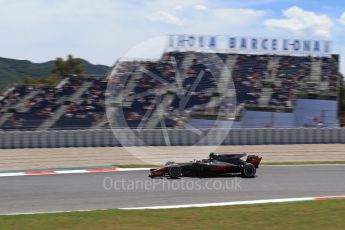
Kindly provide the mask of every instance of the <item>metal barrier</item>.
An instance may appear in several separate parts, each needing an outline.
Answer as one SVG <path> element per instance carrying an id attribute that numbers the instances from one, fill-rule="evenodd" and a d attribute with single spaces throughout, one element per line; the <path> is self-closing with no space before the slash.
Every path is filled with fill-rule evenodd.
<path id="1" fill-rule="evenodd" d="M 201 136 L 194 131 L 181 129 L 161 130 L 157 129 L 136 131 L 127 129 L 115 130 L 116 136 L 113 131 L 108 129 L 82 130 L 61 130 L 39 131 L 4 131 L 0 132 L 0 149 L 30 148 L 48 148 L 71 147 L 102 147 L 125 146 L 164 146 L 168 145 L 175 146 L 204 145 L 255 145 L 278 144 L 314 144 L 345 143 L 345 129 L 339 128 L 328 129 L 324 128 L 301 128 L 299 129 L 233 129 L 229 130 L 223 129 L 215 129 L 201 130 L 208 135 Z"/>

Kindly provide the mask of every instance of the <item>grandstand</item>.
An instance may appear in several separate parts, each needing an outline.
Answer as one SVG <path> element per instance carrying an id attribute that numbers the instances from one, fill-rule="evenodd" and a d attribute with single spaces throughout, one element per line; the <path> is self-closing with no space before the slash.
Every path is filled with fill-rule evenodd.
<path id="1" fill-rule="evenodd" d="M 16 85 L 5 90 L 0 98 L 0 128 L 4 130 L 26 130 L 100 128 L 110 128 L 106 115 L 106 104 L 112 118 L 116 118 L 116 127 L 145 128 L 181 128 L 191 126 L 200 128 L 217 127 L 229 127 L 230 123 L 235 127 L 282 127 L 321 126 L 334 127 L 338 125 L 337 116 L 337 90 L 339 78 L 339 55 L 332 55 L 328 57 L 275 55 L 269 54 L 212 53 L 185 51 L 165 52 L 159 61 L 149 61 L 139 60 L 118 62 L 116 69 L 108 78 L 97 76 L 65 76 L 55 87 L 42 85 Z M 188 101 L 181 101 L 181 95 L 188 96 Z M 112 97 L 110 102 L 106 103 L 106 95 Z M 226 66 L 227 71 L 223 71 Z"/>
<path id="2" fill-rule="evenodd" d="M 31 130 L 56 128 L 60 129 L 91 128 L 93 124 L 104 118 L 104 95 L 107 83 L 104 78 L 98 78 L 75 76 L 68 76 L 63 79 L 56 87 L 52 87 L 40 85 L 36 86 L 15 86 L 9 89 L 5 92 L 1 101 L 2 103 L 0 122 L 1 128 L 5 130 L 22 129 L 27 129 Z"/>

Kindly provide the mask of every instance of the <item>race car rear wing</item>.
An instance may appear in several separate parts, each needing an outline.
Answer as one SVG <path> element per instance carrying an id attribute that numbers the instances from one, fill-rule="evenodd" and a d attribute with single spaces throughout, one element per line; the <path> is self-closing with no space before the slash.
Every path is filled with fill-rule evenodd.
<path id="1" fill-rule="evenodd" d="M 256 155 L 248 155 L 246 161 L 247 163 L 251 163 L 252 164 L 257 168 L 258 168 L 260 163 L 262 159 L 263 158 Z"/>

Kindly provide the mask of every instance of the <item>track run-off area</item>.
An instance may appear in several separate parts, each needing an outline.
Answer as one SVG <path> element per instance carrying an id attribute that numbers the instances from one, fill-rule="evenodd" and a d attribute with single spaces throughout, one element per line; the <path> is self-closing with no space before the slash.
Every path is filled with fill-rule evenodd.
<path id="1" fill-rule="evenodd" d="M 243 178 L 234 176 L 207 178 L 149 179 L 147 170 L 117 171 L 90 173 L 78 173 L 50 175 L 41 175 L 0 177 L 0 214 L 36 213 L 85 210 L 98 210 L 116 208 L 132 208 L 166 206 L 173 206 L 199 204 L 217 203 L 225 205 L 230 202 L 253 201 L 258 200 L 332 196 L 345 196 L 345 165 L 306 165 L 304 166 L 263 166 L 259 169 L 255 178 Z"/>
<path id="2" fill-rule="evenodd" d="M 245 152 L 249 154 L 256 154 L 262 156 L 265 163 L 272 162 L 310 162 L 333 161 L 345 161 L 344 144 L 296 144 L 294 145 L 261 145 L 211 146 L 159 146 L 137 147 L 95 147 L 63 148 L 39 148 L 17 149 L 0 149 L 0 171 L 39 169 L 56 168 L 81 167 L 86 167 L 98 165 L 122 165 L 135 164 L 139 165 L 146 164 L 163 164 L 167 161 L 186 162 L 196 159 L 202 159 L 207 158 L 210 152 L 233 154 Z"/>

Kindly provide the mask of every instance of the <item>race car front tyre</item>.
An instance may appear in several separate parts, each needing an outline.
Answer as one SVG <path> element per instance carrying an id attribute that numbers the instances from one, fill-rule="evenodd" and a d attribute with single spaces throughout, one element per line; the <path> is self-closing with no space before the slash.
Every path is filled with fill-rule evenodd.
<path id="1" fill-rule="evenodd" d="M 182 176 L 182 170 L 180 166 L 172 166 L 168 168 L 168 175 L 172 178 L 178 178 Z"/>
<path id="2" fill-rule="evenodd" d="M 248 163 L 244 165 L 242 171 L 242 176 L 247 178 L 251 178 L 255 176 L 256 172 L 256 168 L 253 164 L 249 163 Z"/>

